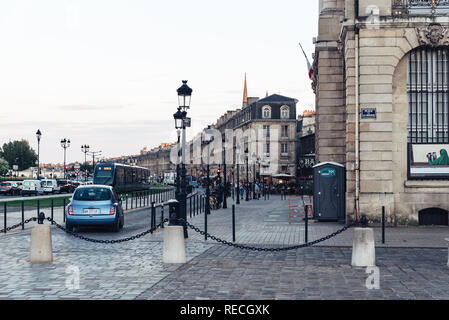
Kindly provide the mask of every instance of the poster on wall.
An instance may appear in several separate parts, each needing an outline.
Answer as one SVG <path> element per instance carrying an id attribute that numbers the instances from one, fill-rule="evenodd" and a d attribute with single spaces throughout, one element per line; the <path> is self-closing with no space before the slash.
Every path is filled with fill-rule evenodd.
<path id="1" fill-rule="evenodd" d="M 425 179 L 449 179 L 449 159 L 448 154 L 449 148 L 449 144 L 409 144 L 409 172 L 410 178 Z"/>

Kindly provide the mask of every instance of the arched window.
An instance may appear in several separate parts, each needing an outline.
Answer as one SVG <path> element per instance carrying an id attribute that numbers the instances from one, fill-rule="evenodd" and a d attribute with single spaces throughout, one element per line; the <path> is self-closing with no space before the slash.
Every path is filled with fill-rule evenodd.
<path id="1" fill-rule="evenodd" d="M 449 146 L 449 87 L 449 47 L 421 47 L 409 52 L 407 59 L 407 84 L 408 118 L 407 128 L 408 134 L 409 166 L 409 178 L 449 178 L 449 160 L 448 156 Z"/>
<path id="2" fill-rule="evenodd" d="M 268 119 L 271 118 L 271 107 L 269 106 L 264 106 L 262 109 L 262 116 L 264 119 Z"/>
<path id="3" fill-rule="evenodd" d="M 290 115 L 289 117 L 289 107 L 287 106 L 282 106 L 280 110 L 281 110 L 281 119 L 289 119 Z"/>

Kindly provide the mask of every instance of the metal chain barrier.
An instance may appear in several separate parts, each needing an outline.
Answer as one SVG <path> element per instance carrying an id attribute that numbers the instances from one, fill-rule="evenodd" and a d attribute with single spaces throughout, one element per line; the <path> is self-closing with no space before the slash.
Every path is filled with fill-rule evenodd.
<path id="1" fill-rule="evenodd" d="M 354 222 L 337 231 L 322 238 L 305 244 L 294 246 L 279 248 L 264 248 L 252 247 L 241 245 L 235 244 L 225 240 L 220 239 L 201 230 L 183 219 L 179 219 L 180 223 L 200 234 L 209 238 L 217 242 L 228 246 L 233 247 L 244 250 L 264 252 L 273 252 L 290 251 L 313 246 L 319 243 L 323 242 L 332 238 L 344 232 L 357 224 L 358 223 Z"/>
<path id="2" fill-rule="evenodd" d="M 37 221 L 37 218 L 35 217 L 28 219 L 23 222 L 17 224 L 10 227 L 8 227 L 5 229 L 0 230 L 0 233 L 4 233 L 20 227 L 24 225 L 33 221 Z"/>
<path id="3" fill-rule="evenodd" d="M 122 239 L 116 240 L 104 240 L 88 238 L 74 232 L 70 231 L 69 231 L 64 227 L 55 222 L 52 218 L 48 217 L 46 219 L 56 226 L 56 227 L 65 232 L 79 239 L 86 241 L 95 243 L 108 244 L 114 244 L 121 243 L 138 239 L 151 233 L 151 234 L 158 229 L 162 227 L 162 225 L 169 221 L 170 220 L 166 219 L 158 225 L 155 226 L 155 227 L 148 230 L 137 235 Z"/>

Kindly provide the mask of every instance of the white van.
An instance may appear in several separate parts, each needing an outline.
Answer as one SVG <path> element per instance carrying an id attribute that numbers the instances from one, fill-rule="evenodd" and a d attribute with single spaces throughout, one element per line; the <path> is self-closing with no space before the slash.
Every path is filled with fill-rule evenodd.
<path id="1" fill-rule="evenodd" d="M 48 194 L 51 193 L 55 193 L 60 191 L 60 186 L 58 186 L 57 181 L 54 179 L 45 179 L 41 181 L 42 189 L 43 187 L 43 192 Z"/>
<path id="2" fill-rule="evenodd" d="M 21 194 L 22 196 L 27 195 L 34 195 L 36 196 L 44 193 L 44 190 L 41 183 L 41 180 L 26 180 L 24 181 L 23 182 L 23 187 L 21 191 Z"/>

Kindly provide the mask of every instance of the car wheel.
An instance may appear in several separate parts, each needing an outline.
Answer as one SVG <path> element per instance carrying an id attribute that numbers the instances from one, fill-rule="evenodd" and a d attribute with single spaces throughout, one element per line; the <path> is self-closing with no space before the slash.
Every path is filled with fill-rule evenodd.
<path id="1" fill-rule="evenodd" d="M 65 227 L 66 225 L 66 230 L 72 232 L 73 232 L 73 228 L 74 229 L 73 225 L 66 222 Z"/>
<path id="2" fill-rule="evenodd" d="M 112 231 L 115 232 L 119 232 L 120 230 L 120 220 L 117 216 L 117 218 L 112 227 Z"/>
<path id="3" fill-rule="evenodd" d="M 124 215 L 121 220 L 120 218 L 120 222 L 119 227 L 121 230 L 124 226 Z"/>

